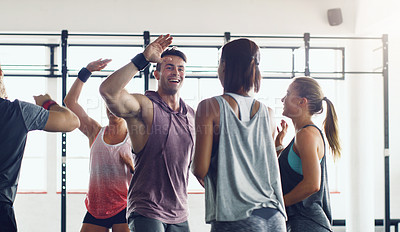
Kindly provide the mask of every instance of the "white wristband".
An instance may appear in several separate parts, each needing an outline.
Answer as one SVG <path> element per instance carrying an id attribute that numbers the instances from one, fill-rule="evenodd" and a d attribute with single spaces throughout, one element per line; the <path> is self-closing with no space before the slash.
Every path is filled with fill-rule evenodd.
<path id="1" fill-rule="evenodd" d="M 284 146 L 282 145 L 280 145 L 276 147 L 276 151 L 280 151 L 284 149 Z"/>

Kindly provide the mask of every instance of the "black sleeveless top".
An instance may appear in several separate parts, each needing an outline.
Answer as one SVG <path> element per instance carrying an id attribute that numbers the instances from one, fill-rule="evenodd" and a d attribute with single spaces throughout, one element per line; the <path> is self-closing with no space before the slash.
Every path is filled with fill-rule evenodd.
<path id="1" fill-rule="evenodd" d="M 320 190 L 302 201 L 290 206 L 286 208 L 289 224 L 291 217 L 298 215 L 306 218 L 315 222 L 328 230 L 333 231 L 331 226 L 332 222 L 332 219 L 330 203 L 330 197 L 328 185 L 328 181 L 326 163 L 326 150 L 325 148 L 324 155 L 320 163 L 321 171 L 321 177 Z M 279 158 L 279 162 L 282 186 L 283 193 L 284 195 L 290 192 L 303 178 L 303 176 L 294 171 L 290 166 L 288 162 L 288 156 L 291 145 L 294 143 L 295 137 L 291 142 L 281 153 Z M 320 132 L 325 145 L 324 137 L 321 130 L 314 125 L 307 125 L 302 128 L 310 126 L 316 127 Z"/>

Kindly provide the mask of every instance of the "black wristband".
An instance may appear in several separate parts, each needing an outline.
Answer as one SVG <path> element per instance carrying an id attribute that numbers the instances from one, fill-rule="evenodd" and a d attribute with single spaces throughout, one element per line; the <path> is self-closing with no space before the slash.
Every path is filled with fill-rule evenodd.
<path id="1" fill-rule="evenodd" d="M 92 74 L 87 68 L 83 68 L 79 71 L 78 76 L 78 78 L 83 82 L 85 83 L 91 75 Z"/>
<path id="2" fill-rule="evenodd" d="M 146 59 L 143 53 L 140 53 L 135 56 L 135 57 L 131 59 L 131 61 L 138 69 L 140 71 L 144 69 L 148 66 L 149 62 Z"/>

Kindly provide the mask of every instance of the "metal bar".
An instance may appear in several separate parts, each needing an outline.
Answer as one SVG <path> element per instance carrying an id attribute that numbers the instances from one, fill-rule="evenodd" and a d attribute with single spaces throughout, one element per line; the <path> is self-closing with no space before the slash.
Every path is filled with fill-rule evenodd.
<path id="1" fill-rule="evenodd" d="M 290 50 L 298 49 L 301 47 L 299 46 L 259 46 L 260 49 L 292 49 Z"/>
<path id="2" fill-rule="evenodd" d="M 53 46 L 57 47 L 60 45 L 58 44 L 54 44 L 38 43 L 0 43 L 1 46 L 46 46 L 50 47 Z"/>
<path id="3" fill-rule="evenodd" d="M 344 219 L 335 219 L 332 221 L 332 225 L 335 226 L 345 226 L 346 224 L 346 220 Z M 389 226 L 393 226 L 395 227 L 395 231 L 398 232 L 398 226 L 400 222 L 400 219 L 391 219 L 389 224 L 391 225 Z M 377 226 L 383 226 L 384 224 L 384 220 L 380 219 L 375 219 L 374 221 L 374 225 Z"/>
<path id="4" fill-rule="evenodd" d="M 0 33 L 0 35 L 13 36 L 60 36 L 60 34 L 56 33 L 42 33 L 44 34 L 36 33 Z"/>
<path id="5" fill-rule="evenodd" d="M 384 101 L 384 140 L 385 174 L 385 232 L 390 232 L 390 165 L 389 142 L 389 106 L 388 102 L 389 98 L 388 72 L 388 35 L 384 34 L 382 37 L 383 49 L 383 67 Z"/>
<path id="6" fill-rule="evenodd" d="M 56 47 L 52 46 L 50 48 L 50 75 L 52 77 L 54 77 L 55 73 L 55 66 L 56 68 L 55 61 L 55 48 Z"/>
<path id="7" fill-rule="evenodd" d="M 342 47 L 310 47 L 310 49 L 322 49 L 337 50 L 341 50 L 344 48 Z"/>
<path id="8" fill-rule="evenodd" d="M 304 33 L 304 37 L 305 51 L 305 76 L 310 76 L 309 63 L 309 58 L 310 42 L 310 33 Z"/>
<path id="9" fill-rule="evenodd" d="M 220 35 L 191 35 L 177 34 L 175 35 L 171 34 L 172 37 L 179 38 L 177 37 L 183 38 L 187 37 L 188 38 L 224 38 L 224 36 Z M 161 35 L 162 34 L 152 34 L 151 37 L 157 37 Z"/>
<path id="10" fill-rule="evenodd" d="M 35 74 L 8 74 L 4 76 L 11 77 L 50 77 L 48 78 L 53 77 L 62 77 L 62 75 L 55 75 L 53 76 L 49 75 Z"/>
<path id="11" fill-rule="evenodd" d="M 380 40 L 383 38 L 379 37 L 330 37 L 318 36 L 314 36 L 310 38 L 315 39 L 348 39 L 346 40 L 352 39 L 369 40 L 369 39 L 374 40 Z"/>
<path id="12" fill-rule="evenodd" d="M 342 51 L 342 70 L 343 74 L 342 72 L 342 77 L 345 78 L 345 72 L 346 74 L 345 69 L 345 48 L 343 48 Z"/>
<path id="13" fill-rule="evenodd" d="M 61 232 L 66 232 L 66 134 L 64 131 L 62 134 L 62 171 L 61 176 L 62 180 L 61 199 Z M 62 53 L 62 98 L 64 101 L 64 99 L 66 95 L 66 84 L 68 72 L 67 71 L 67 49 L 68 45 L 67 43 L 68 35 L 68 31 L 63 29 L 61 37 Z M 64 102 L 62 101 L 62 105 L 65 106 Z"/>
<path id="14" fill-rule="evenodd" d="M 295 49 L 293 47 L 292 49 L 292 78 L 296 77 L 295 76 L 295 51 L 294 53 Z"/>
<path id="15" fill-rule="evenodd" d="M 68 35 L 71 36 L 83 36 L 88 37 L 92 36 L 101 37 L 114 37 L 112 36 L 119 37 L 140 37 L 143 35 L 141 34 L 100 34 L 102 33 L 98 34 L 94 34 L 80 33 L 72 33 Z"/>
<path id="16" fill-rule="evenodd" d="M 284 39 L 301 39 L 304 37 L 298 36 L 259 36 L 253 35 L 255 36 L 247 35 L 231 35 L 231 37 L 236 37 L 253 38 L 263 38 L 270 39 L 268 38 L 275 39 L 273 38 Z"/>
<path id="17" fill-rule="evenodd" d="M 389 110 L 389 106 L 388 102 L 389 98 L 388 90 L 389 92 L 388 86 L 389 88 L 388 77 L 388 73 L 389 75 L 388 68 L 388 35 L 384 34 L 382 39 L 383 45 L 383 67 L 384 87 L 384 103 L 385 123 L 384 127 L 385 129 L 385 149 L 389 149 L 389 120 L 388 116 Z"/>
<path id="18" fill-rule="evenodd" d="M 348 74 L 378 74 L 382 75 L 382 72 L 367 72 L 349 71 L 345 72 L 341 71 L 331 72 L 326 72 L 320 71 L 322 72 L 314 71 L 316 72 L 309 72 L 312 73 L 316 74 L 314 73 L 327 74 L 337 74 L 335 73 L 340 74 L 338 73 L 343 74 L 341 73 Z"/>
<path id="19" fill-rule="evenodd" d="M 301 39 L 304 37 L 298 36 L 259 36 L 253 35 L 255 36 L 243 35 L 231 35 L 231 37 L 235 37 L 258 38 L 279 38 L 286 39 L 284 38 L 291 39 Z M 13 36 L 60 36 L 60 34 L 54 33 L 53 34 L 49 33 L 37 34 L 39 33 L 0 33 L 0 35 Z M 379 37 L 332 37 L 318 36 L 314 36 L 310 38 L 317 39 L 358 39 L 362 40 L 366 39 L 379 40 L 383 38 Z M 129 36 L 138 36 L 136 37 L 143 36 L 140 34 L 83 34 L 75 33 L 77 34 L 71 33 L 73 34 L 69 34 L 69 36 Z M 222 38 L 225 36 L 219 35 L 173 35 L 173 37 L 187 37 L 192 38 L 190 37 L 203 38 Z M 153 37 L 157 37 L 160 35 L 155 34 L 151 36 Z"/>
<path id="20" fill-rule="evenodd" d="M 149 88 L 150 72 L 150 65 L 149 65 L 143 70 L 144 80 L 144 89 L 146 92 Z M 143 37 L 144 39 L 144 46 L 142 47 L 146 48 L 150 43 L 150 32 L 148 31 L 144 31 Z"/>
<path id="21" fill-rule="evenodd" d="M 230 32 L 225 32 L 224 35 L 224 42 L 225 44 L 229 42 L 231 40 L 231 36 Z"/>

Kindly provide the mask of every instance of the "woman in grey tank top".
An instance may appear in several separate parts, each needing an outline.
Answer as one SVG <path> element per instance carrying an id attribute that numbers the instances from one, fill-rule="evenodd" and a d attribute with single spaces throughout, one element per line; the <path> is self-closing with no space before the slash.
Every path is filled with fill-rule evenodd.
<path id="1" fill-rule="evenodd" d="M 224 88 L 224 95 L 204 100 L 199 104 L 196 115 L 196 145 L 192 168 L 193 173 L 205 188 L 206 208 L 206 222 L 211 224 L 211 231 L 262 232 L 272 231 L 277 232 L 286 231 L 286 215 L 284 207 L 278 164 L 274 143 L 274 130 L 275 126 L 272 110 L 250 96 L 253 91 L 257 93 L 260 88 L 261 76 L 258 66 L 260 58 L 259 48 L 253 41 L 246 39 L 238 39 L 228 43 L 223 47 L 218 70 L 218 76 Z"/>

